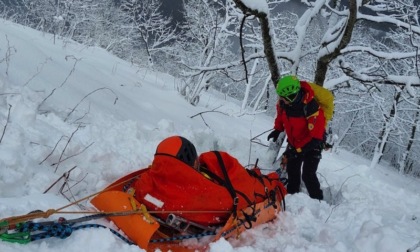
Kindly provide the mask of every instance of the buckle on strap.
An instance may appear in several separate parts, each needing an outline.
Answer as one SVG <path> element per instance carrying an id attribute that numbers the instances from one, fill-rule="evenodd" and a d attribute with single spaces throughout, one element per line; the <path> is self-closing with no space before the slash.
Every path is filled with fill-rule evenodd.
<path id="1" fill-rule="evenodd" d="M 233 205 L 236 206 L 237 206 L 239 202 L 239 198 L 238 197 L 234 197 L 236 198 L 233 198 Z"/>

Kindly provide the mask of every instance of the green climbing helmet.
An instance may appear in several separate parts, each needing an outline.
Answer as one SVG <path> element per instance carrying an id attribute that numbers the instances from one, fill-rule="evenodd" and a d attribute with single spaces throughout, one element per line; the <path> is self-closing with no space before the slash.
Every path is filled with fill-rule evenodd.
<path id="1" fill-rule="evenodd" d="M 279 81 L 278 81 L 276 89 L 277 94 L 282 97 L 288 97 L 292 95 L 296 95 L 299 91 L 301 87 L 299 79 L 295 76 L 290 75 L 282 77 Z"/>

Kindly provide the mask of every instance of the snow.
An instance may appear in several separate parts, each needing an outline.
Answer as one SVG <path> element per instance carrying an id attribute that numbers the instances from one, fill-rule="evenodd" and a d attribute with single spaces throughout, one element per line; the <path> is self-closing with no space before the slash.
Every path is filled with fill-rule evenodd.
<path id="1" fill-rule="evenodd" d="M 251 143 L 250 139 L 260 134 L 258 141 L 267 144 L 265 131 L 272 128 L 273 118 L 262 114 L 237 116 L 241 112 L 240 104 L 225 100 L 214 91 L 204 94 L 196 107 L 191 106 L 176 91 L 178 80 L 169 75 L 146 69 L 141 69 L 111 55 L 99 48 L 88 48 L 70 41 L 65 41 L 0 19 L 0 86 L 1 90 L 0 131 L 5 131 L 0 143 L 0 218 L 22 215 L 34 210 L 58 209 L 70 203 L 63 195 L 74 201 L 96 193 L 115 180 L 131 172 L 149 166 L 157 144 L 166 137 L 179 134 L 192 141 L 200 152 L 217 149 L 229 152 L 245 166 L 259 158 L 259 165 L 266 170 L 274 170 L 266 146 Z M 211 243 L 209 251 L 238 251 L 242 252 L 283 251 L 404 251 L 410 248 L 420 251 L 416 246 L 420 240 L 420 184 L 417 178 L 403 176 L 384 166 L 369 169 L 369 161 L 341 150 L 323 153 L 318 173 L 327 200 L 320 202 L 310 198 L 305 192 L 286 196 L 286 211 L 279 213 L 276 220 L 244 232 L 238 239 L 221 240 Z M 127 244 L 106 229 L 93 228 L 76 231 L 66 239 L 51 238 L 33 242 L 25 245 L 0 241 L 0 252 L 30 251 L 35 252 L 63 251 L 68 252 L 94 251 L 109 252 L 120 251 L 133 252 L 144 251 L 138 247 Z M 58 217 L 79 218 L 80 214 L 58 213 L 47 218 L 55 221 Z M 64 182 L 60 177 L 71 169 L 67 186 L 60 190 Z M 83 209 L 94 210 L 88 200 L 79 202 Z M 105 219 L 89 222 L 115 227 Z M 71 205 L 65 211 L 82 211 L 77 205 Z"/>
<path id="2" fill-rule="evenodd" d="M 256 10 L 261 13 L 269 13 L 269 9 L 267 1 L 263 0 L 242 0 L 241 2 L 246 6 L 251 9 L 254 10 Z"/>

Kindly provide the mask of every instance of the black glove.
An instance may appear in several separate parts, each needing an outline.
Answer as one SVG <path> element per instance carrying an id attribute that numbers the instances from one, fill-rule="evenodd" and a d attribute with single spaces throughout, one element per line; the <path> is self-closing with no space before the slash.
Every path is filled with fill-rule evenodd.
<path id="1" fill-rule="evenodd" d="M 332 147 L 333 149 L 333 144 L 332 144 L 325 142 L 323 148 L 323 149 L 327 151 L 331 149 Z"/>
<path id="2" fill-rule="evenodd" d="M 313 139 L 309 142 L 303 147 L 302 148 L 302 153 L 306 153 L 310 151 L 316 151 L 321 152 L 323 150 L 324 146 L 324 142 L 325 141 L 313 138 L 311 138 Z"/>
<path id="3" fill-rule="evenodd" d="M 268 141 L 270 141 L 271 137 L 273 140 L 273 142 L 276 142 L 281 132 L 281 131 L 274 129 L 276 130 L 274 130 L 268 135 L 267 140 Z"/>
<path id="4" fill-rule="evenodd" d="M 286 149 L 284 153 L 282 155 L 282 162 L 288 163 L 286 162 L 291 159 L 297 158 L 299 154 L 296 149 L 289 144 Z"/>

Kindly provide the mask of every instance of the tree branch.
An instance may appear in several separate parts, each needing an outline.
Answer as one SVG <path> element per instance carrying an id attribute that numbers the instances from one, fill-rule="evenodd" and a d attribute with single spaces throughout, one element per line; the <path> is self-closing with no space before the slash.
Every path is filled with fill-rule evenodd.
<path id="1" fill-rule="evenodd" d="M 259 20 L 261 25 L 261 30 L 263 41 L 265 57 L 270 70 L 271 75 L 271 79 L 273 83 L 274 87 L 276 87 L 278 79 L 279 79 L 280 75 L 274 49 L 273 47 L 272 40 L 270 33 L 269 21 L 266 13 L 255 10 L 248 7 L 240 0 L 233 0 L 238 8 L 242 10 L 245 15 L 252 15 L 256 16 Z"/>
<path id="2" fill-rule="evenodd" d="M 248 83 L 248 74 L 247 67 L 245 59 L 245 50 L 243 46 L 243 40 L 242 40 L 244 24 L 248 16 L 246 15 L 245 14 L 241 22 L 240 31 L 240 36 L 239 38 L 241 50 L 242 59 L 244 67 L 246 83 Z"/>
<path id="3" fill-rule="evenodd" d="M 11 107 L 13 106 L 9 104 L 8 114 L 5 126 L 4 126 L 2 134 L 0 138 L 0 143 L 1 143 L 5 134 L 5 132 L 9 122 Z"/>
<path id="4" fill-rule="evenodd" d="M 89 93 L 82 98 L 70 112 L 69 112 L 64 120 L 66 122 L 71 114 L 75 111 L 75 110 L 87 97 L 96 92 L 102 90 L 108 90 L 114 94 L 115 96 L 114 105 L 115 105 L 118 99 L 118 97 L 114 91 L 109 88 L 108 88 L 102 87 L 104 88 L 99 88 Z"/>
<path id="5" fill-rule="evenodd" d="M 71 171 L 75 169 L 78 166 L 75 166 L 73 167 L 69 170 L 66 172 L 64 172 L 62 176 L 61 176 L 51 185 L 42 193 L 44 194 L 48 192 L 48 191 L 62 179 L 64 178 L 64 179 L 69 177 Z"/>
<path id="6" fill-rule="evenodd" d="M 195 118 L 193 117 L 199 116 L 201 117 L 205 125 L 209 128 L 211 127 L 207 124 L 202 115 L 206 113 L 214 112 L 216 113 L 220 113 L 224 115 L 229 116 L 229 115 L 223 112 L 219 111 L 214 111 L 217 109 L 221 107 L 222 107 L 222 105 L 218 107 L 213 109 L 214 110 L 201 112 L 192 116 L 189 117 L 191 118 Z"/>
<path id="7" fill-rule="evenodd" d="M 81 126 L 79 124 L 75 131 L 73 131 L 66 144 L 62 151 L 58 161 L 56 164 L 55 172 L 57 171 L 58 167 L 62 161 L 62 158 L 67 148 L 67 147 L 72 139 L 72 138 L 77 131 L 78 131 Z"/>

